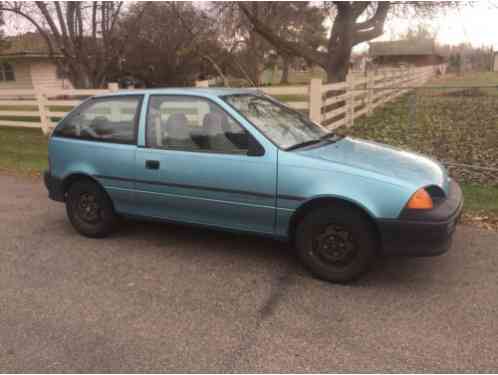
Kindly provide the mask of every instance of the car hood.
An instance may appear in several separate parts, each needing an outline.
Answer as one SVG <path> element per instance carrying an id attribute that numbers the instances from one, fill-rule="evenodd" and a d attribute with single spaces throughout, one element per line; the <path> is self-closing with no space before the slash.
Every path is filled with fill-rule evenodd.
<path id="1" fill-rule="evenodd" d="M 446 193 L 448 188 L 448 178 L 445 168 L 437 162 L 425 156 L 393 147 L 374 142 L 346 137 L 334 143 L 307 149 L 301 151 L 304 155 L 350 167 L 354 169 L 367 171 L 382 176 L 388 177 L 390 181 L 393 181 L 402 185 L 408 185 L 416 187 L 432 185 L 436 185 L 442 188 Z"/>

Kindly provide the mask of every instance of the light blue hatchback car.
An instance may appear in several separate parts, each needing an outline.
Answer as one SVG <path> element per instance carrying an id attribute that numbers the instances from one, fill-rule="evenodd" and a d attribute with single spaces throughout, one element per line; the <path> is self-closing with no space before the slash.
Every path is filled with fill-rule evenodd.
<path id="1" fill-rule="evenodd" d="M 463 205 L 461 189 L 440 164 L 426 157 L 376 143 L 338 136 L 275 100 L 254 89 L 166 89 L 125 92 L 94 97 L 85 101 L 58 124 L 49 141 L 49 167 L 44 176 L 50 199 L 66 203 L 68 217 L 75 229 L 87 237 L 103 237 L 110 233 L 120 216 L 187 223 L 269 236 L 287 241 L 296 248 L 303 263 L 318 277 L 335 282 L 345 282 L 361 276 L 378 254 L 422 256 L 439 254 L 447 250 Z"/>

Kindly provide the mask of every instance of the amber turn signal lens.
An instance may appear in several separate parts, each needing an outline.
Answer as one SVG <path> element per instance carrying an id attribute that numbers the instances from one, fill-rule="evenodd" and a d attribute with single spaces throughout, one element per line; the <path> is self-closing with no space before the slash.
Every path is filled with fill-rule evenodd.
<path id="1" fill-rule="evenodd" d="M 433 207 L 433 203 L 432 199 L 428 193 L 425 189 L 421 188 L 413 194 L 409 201 L 407 205 L 407 208 L 412 209 L 432 209 Z"/>

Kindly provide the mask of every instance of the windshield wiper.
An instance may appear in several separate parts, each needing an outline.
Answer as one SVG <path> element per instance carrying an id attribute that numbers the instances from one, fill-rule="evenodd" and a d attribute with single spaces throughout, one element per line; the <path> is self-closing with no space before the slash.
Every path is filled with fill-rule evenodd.
<path id="1" fill-rule="evenodd" d="M 324 135 L 319 139 L 323 140 L 327 140 L 332 143 L 338 141 L 338 140 L 343 138 L 344 137 L 333 132 L 330 132 Z"/>
<path id="2" fill-rule="evenodd" d="M 287 151 L 295 150 L 295 149 L 307 146 L 318 143 L 322 142 L 322 139 L 314 139 L 306 141 L 298 143 L 297 143 L 285 149 Z"/>

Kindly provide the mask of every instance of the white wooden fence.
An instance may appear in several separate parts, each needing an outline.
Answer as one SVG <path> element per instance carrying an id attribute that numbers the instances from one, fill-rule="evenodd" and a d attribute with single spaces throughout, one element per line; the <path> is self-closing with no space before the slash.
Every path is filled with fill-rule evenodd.
<path id="1" fill-rule="evenodd" d="M 55 126 L 59 119 L 63 117 L 83 100 L 90 96 L 118 91 L 118 86 L 114 83 L 110 83 L 108 89 L 56 89 L 44 90 L 12 89 L 0 90 L 0 126 L 39 128 L 47 135 Z"/>
<path id="2" fill-rule="evenodd" d="M 357 74 L 350 75 L 345 82 L 329 84 L 323 84 L 322 79 L 311 79 L 309 85 L 291 86 L 259 87 L 262 91 L 270 95 L 275 96 L 291 107 L 308 113 L 311 119 L 328 127 L 335 128 L 343 125 L 352 126 L 357 117 L 371 113 L 373 109 L 399 96 L 415 87 L 421 86 L 437 72 L 445 72 L 444 65 L 427 67 L 394 69 L 368 73 L 362 77 Z M 76 90 L 0 90 L 0 126 L 39 128 L 47 135 L 51 131 L 59 119 L 67 114 L 73 107 L 77 105 L 86 97 L 104 93 L 119 91 L 116 84 L 110 84 L 108 89 Z M 207 81 L 196 82 L 196 87 L 205 87 L 209 85 Z"/>
<path id="3" fill-rule="evenodd" d="M 355 119 L 363 115 L 368 115 L 377 107 L 388 101 L 392 100 L 414 88 L 424 85 L 429 79 L 437 74 L 443 74 L 446 70 L 446 64 L 423 67 L 408 67 L 396 69 L 386 69 L 368 72 L 363 75 L 356 73 L 348 75 L 346 81 L 324 85 L 321 79 L 311 79 L 309 85 L 293 86 L 276 86 L 258 87 L 261 91 L 278 98 L 294 109 L 306 111 L 312 120 L 331 128 L 336 128 L 343 125 L 352 126 Z M 200 81 L 195 83 L 197 87 L 209 87 L 208 81 Z"/>

